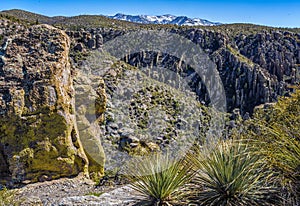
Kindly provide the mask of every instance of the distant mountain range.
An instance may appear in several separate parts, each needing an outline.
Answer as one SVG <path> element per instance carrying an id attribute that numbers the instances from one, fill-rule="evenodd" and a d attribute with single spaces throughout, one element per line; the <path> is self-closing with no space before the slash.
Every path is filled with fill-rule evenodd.
<path id="1" fill-rule="evenodd" d="M 216 22 L 212 22 L 204 19 L 196 18 L 189 18 L 185 16 L 179 16 L 169 15 L 171 14 L 153 16 L 147 15 L 128 15 L 119 13 L 113 16 L 109 16 L 109 18 L 137 23 L 148 24 L 172 24 L 182 26 L 182 25 L 191 26 L 212 26 L 219 25 L 222 23 Z"/>

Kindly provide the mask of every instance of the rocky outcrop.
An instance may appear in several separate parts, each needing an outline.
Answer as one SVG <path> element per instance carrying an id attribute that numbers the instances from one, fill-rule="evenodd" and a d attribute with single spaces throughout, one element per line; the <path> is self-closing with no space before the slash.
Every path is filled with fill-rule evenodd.
<path id="1" fill-rule="evenodd" d="M 236 37 L 236 44 L 241 54 L 245 56 L 255 63 L 266 69 L 270 74 L 276 76 L 278 81 L 282 81 L 293 84 L 299 80 L 300 56 L 300 34 L 290 32 L 286 31 L 285 32 L 279 31 L 274 31 L 272 32 L 265 32 L 246 36 L 244 35 L 240 35 Z"/>
<path id="2" fill-rule="evenodd" d="M 227 109 L 230 113 L 235 109 L 239 109 L 242 114 L 252 113 L 255 106 L 269 102 L 273 102 L 277 100 L 279 96 L 287 95 L 292 91 L 289 86 L 299 83 L 300 79 L 300 36 L 296 33 L 285 31 L 280 31 L 273 29 L 254 34 L 247 34 L 247 30 L 235 35 L 230 35 L 225 32 L 206 29 L 188 28 L 190 29 L 181 28 L 183 29 L 165 29 L 185 37 L 201 47 L 201 48 L 210 58 L 216 65 L 223 83 L 225 89 L 227 101 Z M 162 66 L 173 71 L 184 71 L 186 65 L 182 64 L 182 68 L 178 68 L 180 57 L 172 57 L 168 54 L 160 54 L 161 56 L 152 52 L 140 52 L 133 54 L 128 54 L 128 58 L 124 60 L 128 63 L 135 66 L 141 65 L 144 66 Z M 85 31 L 86 33 L 95 32 L 100 33 L 103 37 L 104 43 L 114 38 L 130 31 L 100 28 Z M 196 78 L 192 89 L 197 92 L 200 101 L 209 103 L 209 99 L 204 85 L 199 86 L 200 78 Z"/>
<path id="3" fill-rule="evenodd" d="M 75 45 L 74 45 L 73 49 L 76 51 L 82 52 L 86 49 L 84 48 L 91 49 L 96 49 L 100 48 L 103 44 L 103 38 L 99 30 L 95 29 L 92 29 L 88 32 L 82 29 L 79 31 L 67 31 L 68 36 L 73 40 Z"/>
<path id="4" fill-rule="evenodd" d="M 247 31 L 243 31 L 235 37 L 227 35 L 225 33 L 207 30 L 197 29 L 188 29 L 184 30 L 172 30 L 171 32 L 177 33 L 184 36 L 200 46 L 210 57 L 217 67 L 225 89 L 226 94 L 228 111 L 231 112 L 237 107 L 243 115 L 247 113 L 252 113 L 255 106 L 266 103 L 276 101 L 279 96 L 286 95 L 290 90 L 289 85 L 299 83 L 300 79 L 299 72 L 300 72 L 299 61 L 300 43 L 298 39 L 299 34 L 290 32 L 272 31 L 264 31 L 264 33 L 251 34 L 247 34 Z"/>
<path id="5" fill-rule="evenodd" d="M 1 22 L 4 27 L 1 31 L 6 37 L 1 48 L 0 77 L 0 167 L 1 180 L 6 178 L 9 182 L 18 183 L 24 183 L 54 179 L 65 176 L 72 176 L 80 173 L 97 172 L 103 175 L 103 164 L 89 169 L 89 161 L 80 140 L 75 114 L 75 92 L 73 86 L 73 77 L 69 57 L 70 38 L 62 31 L 46 24 L 29 27 L 18 25 L 16 32 L 8 33 L 11 22 Z"/>

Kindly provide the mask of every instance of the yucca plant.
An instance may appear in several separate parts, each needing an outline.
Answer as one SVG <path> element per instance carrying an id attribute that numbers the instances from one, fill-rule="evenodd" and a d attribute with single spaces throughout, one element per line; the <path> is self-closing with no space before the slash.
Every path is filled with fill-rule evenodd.
<path id="1" fill-rule="evenodd" d="M 272 205 L 272 201 L 276 192 L 276 187 L 271 184 L 273 176 L 272 172 L 265 167 L 259 156 L 251 152 L 247 146 L 239 142 L 227 141 L 222 141 L 214 146 L 199 150 L 189 156 L 190 161 L 193 163 L 197 174 L 194 179 L 195 187 L 199 189 L 192 199 L 200 205 L 220 206 L 221 205 L 227 206 L 262 205 Z"/>
<path id="2" fill-rule="evenodd" d="M 281 98 L 273 107 L 266 110 L 258 111 L 254 114 L 254 118 L 245 123 L 245 127 L 242 135 L 243 139 L 253 146 L 259 154 L 265 158 L 269 166 L 275 171 L 280 181 L 278 183 L 281 187 L 281 201 L 280 205 L 290 205 L 292 206 L 300 204 L 300 115 L 299 117 L 300 109 L 300 88 L 288 98 Z"/>
<path id="3" fill-rule="evenodd" d="M 192 165 L 183 159 L 175 159 L 169 155 L 164 155 L 160 153 L 155 153 L 153 155 L 139 159 L 126 168 L 130 178 L 132 188 L 139 192 L 143 196 L 145 205 L 164 205 L 170 203 L 180 204 L 180 198 L 185 195 L 186 190 L 185 187 L 190 181 L 193 175 Z"/>
<path id="4" fill-rule="evenodd" d="M 264 148 L 260 147 L 261 148 L 260 152 L 265 154 L 267 157 L 271 166 L 278 172 L 281 180 L 280 182 L 283 190 L 282 194 L 283 198 L 283 205 L 300 205 L 300 142 L 294 138 L 284 133 L 285 127 L 281 125 L 280 128 L 276 126 L 273 130 L 273 142 L 268 144 Z M 300 137 L 300 133 L 298 137 Z"/>
<path id="5" fill-rule="evenodd" d="M 255 147 L 257 152 L 262 156 L 264 156 L 268 164 L 276 173 L 278 177 L 279 182 L 278 182 L 281 187 L 281 191 L 282 201 L 281 205 L 298 205 L 300 202 L 300 143 L 300 126 L 296 123 L 300 124 L 299 117 L 294 117 L 287 120 L 276 123 L 269 123 L 269 125 L 264 124 L 256 120 L 254 124 L 256 128 L 260 131 L 259 135 L 253 133 L 251 138 L 247 137 L 246 141 L 251 144 Z"/>

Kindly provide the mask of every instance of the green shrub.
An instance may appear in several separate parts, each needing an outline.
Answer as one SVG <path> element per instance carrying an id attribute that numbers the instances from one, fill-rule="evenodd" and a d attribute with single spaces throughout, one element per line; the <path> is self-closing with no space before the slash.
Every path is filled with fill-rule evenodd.
<path id="1" fill-rule="evenodd" d="M 300 142 L 294 138 L 289 136 L 285 132 L 289 130 L 285 125 L 273 125 L 269 127 L 265 127 L 263 130 L 264 135 L 262 136 L 258 136 L 256 140 L 254 138 L 251 143 L 256 146 L 258 152 L 262 155 L 264 155 L 269 165 L 277 174 L 279 178 L 279 183 L 281 186 L 282 205 L 292 205 L 290 206 L 298 205 L 299 201 L 300 193 Z M 263 137 L 266 139 L 261 139 Z"/>
<path id="2" fill-rule="evenodd" d="M 87 196 L 94 196 L 99 197 L 103 194 L 105 193 L 103 192 L 90 192 L 84 195 Z"/>
<path id="3" fill-rule="evenodd" d="M 266 159 L 269 165 L 278 175 L 280 180 L 282 200 L 281 205 L 298 205 L 300 202 L 299 198 L 300 196 L 300 123 L 300 90 L 298 90 L 288 98 L 281 98 L 274 106 L 264 110 L 258 110 L 255 114 L 255 118 L 245 123 L 242 136 L 248 143 L 253 145 L 254 148 L 256 148 L 258 153 Z"/>

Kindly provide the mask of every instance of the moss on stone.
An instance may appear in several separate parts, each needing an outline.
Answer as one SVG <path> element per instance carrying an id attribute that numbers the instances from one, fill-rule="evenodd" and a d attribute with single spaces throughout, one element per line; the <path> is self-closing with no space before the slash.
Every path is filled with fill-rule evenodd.
<path id="1" fill-rule="evenodd" d="M 79 138 L 74 113 L 74 91 L 72 83 L 72 78 L 69 60 L 69 47 L 70 41 L 67 35 L 62 31 L 48 25 L 39 25 L 31 27 L 28 31 L 30 35 L 21 34 L 16 36 L 11 36 L 13 44 L 9 44 L 6 51 L 11 57 L 7 58 L 3 69 L 10 69 L 11 87 L 0 91 L 0 96 L 10 97 L 0 101 L 1 106 L 0 109 L 1 114 L 0 123 L 0 150 L 1 156 L 5 157 L 6 165 L 8 172 L 11 177 L 12 182 L 20 182 L 27 180 L 32 182 L 39 181 L 40 178 L 48 180 L 66 176 L 71 176 L 79 174 L 81 172 L 88 173 L 88 161 Z M 20 57 L 17 62 L 13 57 L 14 53 L 22 53 L 28 50 L 28 48 L 33 48 L 39 53 L 34 52 Z M 49 52 L 49 46 L 48 42 L 55 46 Z M 1 85 L 7 85 L 6 80 L 0 80 Z"/>

